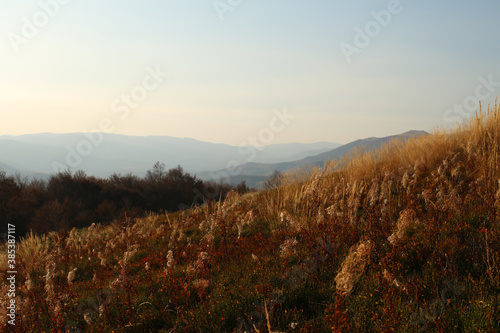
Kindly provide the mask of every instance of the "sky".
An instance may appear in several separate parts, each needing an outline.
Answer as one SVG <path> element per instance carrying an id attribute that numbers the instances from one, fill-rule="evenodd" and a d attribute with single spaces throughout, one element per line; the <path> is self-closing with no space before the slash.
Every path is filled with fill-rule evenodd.
<path id="1" fill-rule="evenodd" d="M 437 127 L 449 127 L 472 115 L 479 102 L 485 107 L 500 95 L 500 46 L 498 34 L 500 30 L 500 2 L 493 0 L 469 1 L 392 0 L 388 1 L 276 0 L 151 0 L 147 1 L 103 0 L 0 0 L 0 134 L 16 135 L 48 132 L 59 133 L 99 131 L 131 135 L 162 135 L 237 145 L 256 137 L 263 144 L 324 141 L 346 143 L 360 138 L 389 136 L 411 130 L 431 131 Z"/>

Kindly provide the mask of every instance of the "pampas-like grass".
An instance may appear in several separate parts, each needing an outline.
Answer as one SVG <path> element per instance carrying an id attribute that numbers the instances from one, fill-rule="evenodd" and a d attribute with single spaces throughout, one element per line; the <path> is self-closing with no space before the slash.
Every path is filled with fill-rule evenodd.
<path id="1" fill-rule="evenodd" d="M 351 293 L 355 285 L 364 272 L 365 269 L 370 259 L 370 255 L 373 249 L 374 245 L 370 240 L 362 241 L 350 249 L 349 253 L 343 262 L 340 270 L 335 279 L 337 291 L 341 294 L 346 296 Z"/>

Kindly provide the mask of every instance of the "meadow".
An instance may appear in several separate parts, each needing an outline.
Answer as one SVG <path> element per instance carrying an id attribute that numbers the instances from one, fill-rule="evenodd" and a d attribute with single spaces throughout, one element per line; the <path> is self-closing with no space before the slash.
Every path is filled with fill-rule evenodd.
<path id="1" fill-rule="evenodd" d="M 377 152 L 358 152 L 325 167 L 300 170 L 283 176 L 268 190 L 245 194 L 229 193 L 224 201 L 215 201 L 180 212 L 137 219 L 123 218 L 110 225 L 94 224 L 89 227 L 45 234 L 29 234 L 17 243 L 16 326 L 7 324 L 7 243 L 0 247 L 2 285 L 0 323 L 9 332 L 485 332 L 500 332 L 500 107 L 496 105 L 451 130 L 437 130 L 431 135 L 389 143 Z"/>

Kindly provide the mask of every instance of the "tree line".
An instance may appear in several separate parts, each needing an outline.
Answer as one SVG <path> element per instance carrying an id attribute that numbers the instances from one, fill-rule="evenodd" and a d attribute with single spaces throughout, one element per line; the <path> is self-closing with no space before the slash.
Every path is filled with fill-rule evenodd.
<path id="1" fill-rule="evenodd" d="M 177 211 L 205 203 L 208 200 L 223 200 L 228 192 L 234 190 L 242 194 L 249 190 L 244 181 L 236 187 L 220 182 L 204 181 L 186 172 L 180 166 L 166 171 L 165 165 L 158 162 L 143 178 L 130 174 L 124 175 L 114 174 L 107 178 L 97 178 L 80 171 L 73 173 L 67 171 L 51 176 L 48 180 L 34 179 L 30 180 L 19 176 L 7 176 L 5 172 L 0 172 L 0 219 L 4 228 L 10 223 L 16 226 L 16 233 L 19 238 L 31 230 L 37 233 L 69 230 L 74 227 L 80 228 L 95 223 L 105 224 L 118 220 L 145 216 L 149 212 L 157 213 Z"/>

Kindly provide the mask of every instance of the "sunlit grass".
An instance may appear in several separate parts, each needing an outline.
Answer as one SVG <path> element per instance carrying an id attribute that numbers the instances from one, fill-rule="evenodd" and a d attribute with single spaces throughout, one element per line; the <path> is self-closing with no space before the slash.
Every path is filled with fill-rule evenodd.
<path id="1" fill-rule="evenodd" d="M 107 227 L 96 225 L 66 234 L 41 236 L 29 235 L 19 243 L 18 253 L 21 263 L 18 299 L 18 332 L 36 331 L 139 332 L 233 332 L 295 331 L 300 332 L 473 331 L 494 332 L 500 330 L 500 261 L 500 197 L 499 182 L 500 122 L 499 107 L 495 106 L 485 114 L 481 113 L 452 131 L 439 130 L 431 135 L 389 143 L 377 152 L 350 155 L 337 163 L 285 175 L 279 188 L 243 196 L 231 192 L 224 202 L 215 202 L 184 212 L 116 223 Z"/>

